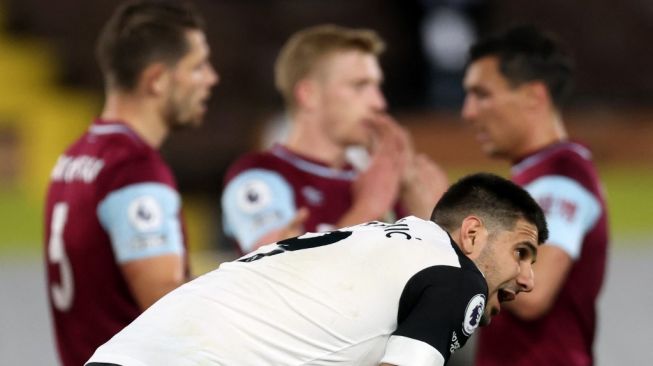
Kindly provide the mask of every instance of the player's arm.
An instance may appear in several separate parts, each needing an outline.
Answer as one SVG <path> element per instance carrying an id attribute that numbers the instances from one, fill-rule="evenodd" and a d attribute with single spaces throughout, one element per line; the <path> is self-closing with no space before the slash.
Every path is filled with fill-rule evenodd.
<path id="1" fill-rule="evenodd" d="M 257 249 L 263 245 L 276 242 L 285 239 L 298 236 L 305 232 L 303 224 L 307 219 L 309 215 L 308 209 L 302 206 L 296 213 L 289 223 L 278 229 L 272 230 L 266 234 L 265 234 L 256 240 L 252 247 L 252 251 Z"/>
<path id="2" fill-rule="evenodd" d="M 529 184 L 526 188 L 542 207 L 545 212 L 549 233 L 549 240 L 539 248 L 537 261 L 533 267 L 534 272 L 535 284 L 533 291 L 519 294 L 513 302 L 506 304 L 506 308 L 521 319 L 528 320 L 536 319 L 544 315 L 550 310 L 567 278 L 569 272 L 575 260 L 579 258 L 584 238 L 586 234 L 595 224 L 601 213 L 601 206 L 595 197 L 588 191 L 574 180 L 563 176 L 545 176 Z"/>
<path id="3" fill-rule="evenodd" d="M 303 223 L 309 215 L 306 209 L 296 210 L 293 188 L 279 173 L 265 169 L 249 169 L 242 172 L 228 182 L 224 190 L 221 201 L 222 206 L 225 230 L 236 239 L 243 253 L 248 253 L 256 250 L 259 246 L 302 234 L 303 230 Z"/>
<path id="4" fill-rule="evenodd" d="M 97 213 L 102 225 L 110 237 L 116 261 L 120 266 L 131 292 L 141 309 L 146 309 L 164 295 L 183 283 L 185 279 L 183 238 L 180 220 L 180 208 L 181 204 L 179 194 L 169 186 L 159 183 L 138 183 L 125 186 L 110 193 L 98 206 Z"/>
<path id="5" fill-rule="evenodd" d="M 122 265 L 122 270 L 132 293 L 136 299 L 142 310 L 146 309 L 166 294 L 183 284 L 185 280 L 183 257 L 175 254 L 161 255 L 144 259 L 131 261 Z"/>
<path id="6" fill-rule="evenodd" d="M 462 347 L 480 324 L 487 296 L 487 284 L 480 273 L 449 266 L 434 266 L 421 271 L 411 279 L 402 293 L 399 306 L 398 327 L 388 340 L 381 364 L 418 366 L 423 365 L 444 365 L 454 351 Z"/>

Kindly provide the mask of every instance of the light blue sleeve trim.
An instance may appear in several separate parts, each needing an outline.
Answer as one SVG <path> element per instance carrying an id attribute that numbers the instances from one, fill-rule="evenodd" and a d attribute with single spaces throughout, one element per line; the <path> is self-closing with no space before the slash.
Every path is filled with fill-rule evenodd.
<path id="1" fill-rule="evenodd" d="M 254 248 L 254 244 L 263 236 L 271 231 L 284 227 L 296 216 L 296 209 L 293 190 L 289 183 L 278 173 L 263 169 L 251 169 L 245 171 L 237 176 L 227 184 L 221 199 L 225 231 L 237 239 L 243 253 L 250 253 Z"/>
<path id="2" fill-rule="evenodd" d="M 110 236 L 114 253 L 119 263 L 148 258 L 166 254 L 180 254 L 184 252 L 183 238 L 179 216 L 181 201 L 178 193 L 169 186 L 158 183 L 140 183 L 126 186 L 112 192 L 98 205 L 97 212 L 101 224 Z"/>
<path id="3" fill-rule="evenodd" d="M 543 209 L 545 213 L 549 232 L 548 244 L 557 246 L 569 254 L 572 259 L 576 260 L 580 255 L 584 238 L 588 231 L 593 227 L 600 216 L 602 208 L 596 197 L 576 181 L 567 177 L 550 175 L 539 178 L 529 184 L 525 188 L 533 196 Z"/>

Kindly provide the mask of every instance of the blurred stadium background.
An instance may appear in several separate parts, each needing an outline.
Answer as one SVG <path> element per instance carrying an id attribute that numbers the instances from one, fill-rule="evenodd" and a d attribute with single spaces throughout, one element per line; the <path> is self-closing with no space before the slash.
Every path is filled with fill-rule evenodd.
<path id="1" fill-rule="evenodd" d="M 414 134 L 416 146 L 444 166 L 454 179 L 466 173 L 482 170 L 508 174 L 506 165 L 483 157 L 458 115 L 463 96 L 461 81 L 468 44 L 487 32 L 514 23 L 533 23 L 557 32 L 568 43 L 576 56 L 578 72 L 576 92 L 565 117 L 573 136 L 592 147 L 608 192 L 613 247 L 607 280 L 601 300 L 600 327 L 596 350 L 598 365 L 646 364 L 653 356 L 648 333 L 653 323 L 649 310 L 653 308 L 652 282 L 653 186 L 653 49 L 649 44 L 653 28 L 653 2 L 640 0 L 546 1 L 420 0 L 277 0 L 271 1 L 195 0 L 206 17 L 213 62 L 222 79 L 215 91 L 203 127 L 173 136 L 162 150 L 175 171 L 183 194 L 195 275 L 202 273 L 235 256 L 222 232 L 219 205 L 224 170 L 237 155 L 260 146 L 282 118 L 282 103 L 273 86 L 272 64 L 282 43 L 293 32 L 305 26 L 327 22 L 375 29 L 387 40 L 388 50 L 381 60 L 386 76 L 385 90 L 393 114 Z M 42 203 L 49 172 L 59 153 L 87 127 L 102 105 L 102 84 L 93 53 L 97 31 L 118 2 L 107 0 L 4 0 L 0 2 L 0 365 L 42 365 L 55 363 L 42 268 Z"/>

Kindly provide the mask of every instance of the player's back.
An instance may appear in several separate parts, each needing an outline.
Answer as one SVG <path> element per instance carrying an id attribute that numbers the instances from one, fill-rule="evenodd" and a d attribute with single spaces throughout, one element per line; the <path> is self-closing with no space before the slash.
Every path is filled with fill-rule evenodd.
<path id="1" fill-rule="evenodd" d="M 389 337 L 397 327 L 398 316 L 407 283 L 425 269 L 435 266 L 460 267 L 459 256 L 447 234 L 433 223 L 415 218 L 406 218 L 394 224 L 372 223 L 320 234 L 312 233 L 264 246 L 237 261 L 222 264 L 220 268 L 184 285 L 163 298 L 110 341 L 101 347 L 91 359 L 95 362 L 114 362 L 122 360 L 127 364 L 232 365 L 376 365 L 382 357 Z"/>
<path id="2" fill-rule="evenodd" d="M 157 176 L 159 180 L 174 187 L 173 177 L 156 152 L 143 142 L 126 125 L 96 121 L 87 132 L 60 156 L 52 172 L 47 196 L 45 218 L 46 259 L 48 290 L 59 350 L 64 365 L 80 365 L 92 354 L 93 350 L 138 316 L 140 309 L 132 296 L 116 262 L 109 236 L 98 219 L 98 205 L 112 191 L 132 182 L 148 180 L 147 176 Z"/>

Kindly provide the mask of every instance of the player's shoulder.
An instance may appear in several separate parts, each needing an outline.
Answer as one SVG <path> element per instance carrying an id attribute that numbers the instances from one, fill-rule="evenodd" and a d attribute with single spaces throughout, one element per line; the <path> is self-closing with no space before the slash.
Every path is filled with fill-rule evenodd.
<path id="1" fill-rule="evenodd" d="M 136 183 L 150 181 L 156 181 L 173 185 L 172 173 L 166 163 L 156 154 L 151 151 L 145 151 L 138 149 L 131 154 L 126 150 L 115 151 L 114 153 L 107 156 L 107 168 L 103 173 L 111 179 L 117 175 L 125 176 L 130 181 L 124 183 Z"/>
<path id="2" fill-rule="evenodd" d="M 158 163 L 158 152 L 148 145 L 125 127 L 115 132 L 104 132 L 104 129 L 97 133 L 98 126 L 93 125 L 90 129 L 75 142 L 67 148 L 63 155 L 70 156 L 91 156 L 104 161 L 105 166 L 118 165 L 126 161 L 150 160 L 153 163 Z"/>
<path id="3" fill-rule="evenodd" d="M 157 151 L 137 138 L 126 134 L 113 134 L 102 137 L 101 146 L 97 147 L 98 157 L 103 160 L 105 167 L 98 176 L 98 184 L 109 192 L 131 184 L 148 183 L 160 183 L 176 189 L 176 183 L 171 170 Z"/>
<path id="4" fill-rule="evenodd" d="M 225 175 L 225 182 L 228 182 L 241 173 L 253 169 L 260 169 L 275 170 L 279 164 L 279 159 L 268 150 L 256 151 L 246 153 L 237 158 L 229 167 Z"/>
<path id="5" fill-rule="evenodd" d="M 66 163 L 72 170 L 89 165 L 89 161 L 98 162 L 98 166 L 103 167 L 99 170 L 98 179 L 108 176 L 113 176 L 117 171 L 128 170 L 166 170 L 167 166 L 162 159 L 158 152 L 134 135 L 125 133 L 94 133 L 91 129 L 67 148 L 59 158 L 59 162 Z"/>
<path id="6" fill-rule="evenodd" d="M 470 258 L 465 255 L 448 233 L 441 227 L 429 220 L 424 220 L 414 217 L 408 217 L 404 219 L 417 229 L 429 242 L 429 246 L 439 247 L 433 260 L 432 258 L 433 265 L 424 270 L 426 277 L 435 277 L 442 276 L 442 272 L 448 274 L 440 279 L 444 279 L 448 277 L 451 281 L 463 283 L 467 283 L 469 288 L 473 291 L 487 289 L 487 285 L 484 277 L 478 268 Z M 446 255 L 439 254 L 446 253 Z"/>
<path id="7" fill-rule="evenodd" d="M 514 179 L 521 184 L 527 184 L 532 181 L 546 177 L 563 177 L 569 180 L 578 182 L 581 185 L 591 190 L 597 185 L 598 179 L 598 175 L 592 159 L 592 154 L 589 148 L 578 142 L 564 142 L 544 150 L 524 160 L 513 167 L 512 172 Z"/>
<path id="8" fill-rule="evenodd" d="M 414 239 L 428 247 L 449 247 L 449 237 L 446 231 L 432 221 L 423 219 L 413 216 L 408 216 L 398 220 L 394 223 L 388 222 L 374 221 L 343 228 L 341 230 L 353 231 L 360 235 L 368 235 L 374 239 L 379 231 L 388 239 L 395 239 L 401 242 L 406 240 L 411 241 Z"/>
<path id="9" fill-rule="evenodd" d="M 460 266 L 442 264 L 434 265 L 423 269 L 412 276 L 406 284 L 404 291 L 406 294 L 410 292 L 419 292 L 424 289 L 431 288 L 438 294 L 449 299 L 452 303 L 466 304 L 472 298 L 478 295 L 487 298 L 488 292 L 488 288 L 486 279 L 477 267 L 467 258 L 468 261 L 462 261 Z"/>
<path id="10" fill-rule="evenodd" d="M 409 278 L 404 288 L 402 295 L 402 302 L 406 301 L 409 303 L 417 301 L 420 297 L 423 291 L 430 288 L 431 296 L 442 299 L 448 299 L 449 304 L 455 304 L 462 305 L 467 304 L 469 300 L 479 295 L 486 300 L 488 293 L 488 288 L 486 279 L 480 271 L 469 258 L 465 257 L 465 259 L 460 260 L 460 266 L 444 263 L 436 263 L 417 272 Z"/>
<path id="11" fill-rule="evenodd" d="M 133 136 L 126 134 L 112 134 L 106 136 L 102 139 L 103 147 L 103 154 L 108 158 L 116 160 L 125 160 L 148 159 L 157 160 L 154 158 L 158 157 L 158 153 L 143 141 Z"/>
<path id="12" fill-rule="evenodd" d="M 575 182 L 589 191 L 595 191 L 598 186 L 598 174 L 592 159 L 591 151 L 585 146 L 580 143 L 574 142 L 570 142 L 563 145 L 550 159 L 549 163 L 550 167 L 547 176 L 554 177 L 561 177 L 570 181 Z"/>
<path id="13" fill-rule="evenodd" d="M 390 260 L 396 263 L 400 263 L 409 271 L 413 271 L 413 275 L 429 268 L 434 268 L 426 272 L 438 272 L 440 267 L 445 267 L 457 271 L 469 271 L 471 275 L 483 279 L 481 274 L 471 260 L 459 249 L 457 245 L 445 230 L 432 221 L 422 219 L 412 216 L 408 216 L 393 223 L 371 222 L 344 229 L 356 232 L 356 240 L 367 240 L 372 243 L 374 248 L 378 248 L 383 243 L 387 243 L 384 250 L 391 253 Z M 379 241 L 379 235 L 384 239 Z"/>
<path id="14" fill-rule="evenodd" d="M 571 172 L 574 170 L 581 169 L 585 170 L 593 168 L 592 154 L 589 148 L 582 144 L 577 142 L 568 142 L 563 144 L 550 155 L 549 163 L 561 170 Z"/>

